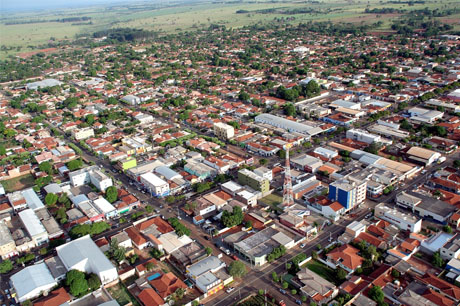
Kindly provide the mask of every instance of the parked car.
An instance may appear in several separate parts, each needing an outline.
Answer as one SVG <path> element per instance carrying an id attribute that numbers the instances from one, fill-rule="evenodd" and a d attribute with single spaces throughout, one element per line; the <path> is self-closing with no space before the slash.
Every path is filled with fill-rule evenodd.
<path id="1" fill-rule="evenodd" d="M 238 260 L 240 259 L 235 255 L 230 256 L 233 258 L 231 259 Z"/>
<path id="2" fill-rule="evenodd" d="M 303 244 L 300 244 L 300 248 L 305 248 L 306 244 L 305 243 L 301 243 Z"/>
<path id="3" fill-rule="evenodd" d="M 298 299 L 297 298 L 295 302 L 297 303 L 295 304 L 302 305 L 302 301 Z"/>
<path id="4" fill-rule="evenodd" d="M 279 305 L 282 306 L 286 306 L 285 302 L 283 301 L 285 300 L 281 300 L 280 302 L 279 300 Z"/>
<path id="5" fill-rule="evenodd" d="M 236 289 L 234 287 L 230 287 L 225 290 L 227 291 L 225 292 L 230 293 Z"/>
<path id="6" fill-rule="evenodd" d="M 281 288 L 279 288 L 279 290 L 282 294 L 286 294 L 286 290 L 285 290 Z"/>

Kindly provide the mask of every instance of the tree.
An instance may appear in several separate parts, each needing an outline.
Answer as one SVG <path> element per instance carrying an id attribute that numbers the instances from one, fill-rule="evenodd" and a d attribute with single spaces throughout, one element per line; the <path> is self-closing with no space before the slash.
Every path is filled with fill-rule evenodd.
<path id="1" fill-rule="evenodd" d="M 288 116 L 295 117 L 296 115 L 296 111 L 295 106 L 291 103 L 286 103 L 284 106 L 284 113 Z"/>
<path id="2" fill-rule="evenodd" d="M 343 281 L 345 280 L 347 276 L 347 272 L 343 269 L 341 268 L 337 268 L 336 271 L 336 276 L 338 280 Z"/>
<path id="3" fill-rule="evenodd" d="M 83 165 L 83 163 L 80 159 L 76 159 L 67 163 L 66 166 L 68 167 L 69 171 L 72 171 L 80 169 Z"/>
<path id="4" fill-rule="evenodd" d="M 400 272 L 398 270 L 394 269 L 393 269 L 391 273 L 392 277 L 395 278 L 399 278 L 400 276 Z"/>
<path id="5" fill-rule="evenodd" d="M 45 202 L 47 206 L 54 206 L 58 200 L 59 197 L 56 194 L 52 193 L 48 193 L 45 197 Z"/>
<path id="6" fill-rule="evenodd" d="M 3 274 L 10 272 L 13 268 L 13 263 L 8 258 L 0 263 L 0 273 Z"/>
<path id="7" fill-rule="evenodd" d="M 445 262 L 441 257 L 439 250 L 438 252 L 433 253 L 433 257 L 432 261 L 433 265 L 437 267 L 442 268 L 445 266 Z"/>
<path id="8" fill-rule="evenodd" d="M 312 301 L 312 303 L 311 301 L 309 305 L 312 306 L 317 306 L 317 303 Z"/>
<path id="9" fill-rule="evenodd" d="M 113 203 L 118 200 L 118 191 L 116 187 L 115 186 L 111 186 L 107 188 L 105 193 L 105 197 L 108 202 Z"/>
<path id="10" fill-rule="evenodd" d="M 70 292 L 73 296 L 78 297 L 85 295 L 88 290 L 88 281 L 84 278 L 82 279 L 78 279 L 74 281 L 70 284 Z"/>
<path id="11" fill-rule="evenodd" d="M 268 164 L 266 163 L 269 161 L 266 161 L 268 160 L 263 158 L 259 160 L 259 164 L 262 165 Z"/>
<path id="12" fill-rule="evenodd" d="M 446 226 L 443 226 L 443 231 L 447 233 L 451 233 L 453 232 L 452 228 L 448 225 L 444 225 Z"/>
<path id="13" fill-rule="evenodd" d="M 239 99 L 243 101 L 249 101 L 250 97 L 250 95 L 246 92 L 243 90 L 241 90 L 238 96 Z"/>
<path id="14" fill-rule="evenodd" d="M 368 294 L 369 298 L 370 298 L 379 304 L 384 302 L 385 295 L 381 287 L 379 286 L 373 286 L 368 292 Z"/>
<path id="15" fill-rule="evenodd" d="M 48 174 L 52 174 L 52 164 L 51 166 L 50 162 L 46 161 L 41 163 L 40 162 L 39 167 L 40 171 L 46 172 Z"/>
<path id="16" fill-rule="evenodd" d="M 288 282 L 284 281 L 282 284 L 283 289 L 287 289 L 289 286 Z"/>
<path id="17" fill-rule="evenodd" d="M 83 279 L 85 278 L 85 274 L 82 272 L 78 270 L 71 270 L 66 273 L 66 280 L 65 282 L 67 286 L 70 286 L 71 283 L 79 279 Z"/>
<path id="18" fill-rule="evenodd" d="M 272 277 L 273 281 L 278 282 L 279 280 L 279 278 L 276 272 L 274 270 L 271 275 L 272 275 Z"/>
<path id="19" fill-rule="evenodd" d="M 146 271 L 150 271 L 154 269 L 155 265 L 153 262 L 148 262 L 145 266 L 145 268 L 148 270 Z"/>
<path id="20" fill-rule="evenodd" d="M 252 228 L 253 224 L 252 220 L 248 220 L 247 222 L 246 220 L 245 227 L 248 228 Z"/>
<path id="21" fill-rule="evenodd" d="M 208 256 L 212 254 L 213 251 L 212 248 L 208 247 L 206 247 L 205 250 Z"/>
<path id="22" fill-rule="evenodd" d="M 96 274 L 92 273 L 91 273 L 88 279 L 88 285 L 91 290 L 92 291 L 94 291 L 101 287 L 101 282 L 99 278 Z"/>
<path id="23" fill-rule="evenodd" d="M 6 155 L 6 149 L 4 145 L 0 145 L 0 154 L 1 156 Z"/>
<path id="24" fill-rule="evenodd" d="M 460 168 L 460 160 L 455 160 L 453 163 L 454 167 L 456 168 Z M 0 153 L 0 155 L 4 155 L 2 154 Z"/>
<path id="25" fill-rule="evenodd" d="M 229 274 L 234 277 L 241 277 L 245 276 L 247 272 L 245 264 L 241 261 L 237 260 L 232 262 L 229 267 Z"/>
<path id="26" fill-rule="evenodd" d="M 311 255 L 312 257 L 312 259 L 316 260 L 318 257 L 318 255 L 316 251 L 313 251 Z"/>

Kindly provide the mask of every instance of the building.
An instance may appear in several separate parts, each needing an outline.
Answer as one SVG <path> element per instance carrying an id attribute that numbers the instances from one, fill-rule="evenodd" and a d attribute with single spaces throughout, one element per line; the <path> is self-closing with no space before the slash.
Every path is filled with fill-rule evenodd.
<path id="1" fill-rule="evenodd" d="M 328 196 L 331 201 L 336 201 L 340 203 L 347 211 L 355 207 L 363 202 L 366 198 L 367 182 L 348 179 L 344 178 L 334 182 L 329 185 L 329 194 Z"/>
<path id="2" fill-rule="evenodd" d="M 269 180 L 256 174 L 253 172 L 247 169 L 242 169 L 238 171 L 238 183 L 249 186 L 253 189 L 256 190 L 261 191 L 263 195 L 264 194 L 269 191 L 270 185 Z"/>
<path id="3" fill-rule="evenodd" d="M 111 282 L 117 280 L 118 276 L 117 270 L 110 261 L 94 242 L 89 235 L 87 235 L 55 248 L 58 256 L 61 260 L 68 271 L 73 269 L 88 273 L 93 273 L 97 275 L 103 284 L 106 284 Z"/>
<path id="4" fill-rule="evenodd" d="M 363 142 L 370 144 L 376 142 L 381 142 L 382 138 L 378 135 L 375 135 L 363 130 L 357 129 L 349 129 L 351 130 L 347 130 L 346 135 L 347 138 Z"/>
<path id="5" fill-rule="evenodd" d="M 318 305 L 326 304 L 337 296 L 338 290 L 336 286 L 317 274 L 307 268 L 302 268 L 297 274 L 298 279 L 303 285 L 300 289 L 302 294 L 310 298 L 312 302 L 314 302 Z"/>
<path id="6" fill-rule="evenodd" d="M 441 247 L 440 252 L 441 257 L 445 260 L 448 261 L 452 259 L 457 259 L 460 255 L 460 235 L 457 233 L 445 244 Z"/>
<path id="7" fill-rule="evenodd" d="M 233 244 L 235 250 L 245 257 L 253 266 L 261 266 L 267 262 L 267 257 L 273 250 L 273 249 L 282 245 L 287 249 L 294 247 L 294 240 L 273 226 L 274 227 L 268 227 L 248 237 L 242 239 L 240 235 Z M 230 237 L 225 237 L 231 239 L 232 239 L 231 234 Z"/>
<path id="8" fill-rule="evenodd" d="M 17 250 L 16 249 L 16 245 L 14 240 L 7 226 L 4 222 L 0 221 L 0 255 L 2 259 L 5 259 L 10 258 L 19 254 Z"/>
<path id="9" fill-rule="evenodd" d="M 36 193 L 32 188 L 27 188 L 29 189 L 26 189 L 21 192 L 27 204 L 27 207 L 35 211 L 37 210 L 45 207 L 43 203 L 40 199 Z"/>
<path id="10" fill-rule="evenodd" d="M 94 137 L 94 130 L 90 127 L 84 127 L 86 128 L 77 129 L 73 129 L 71 132 L 74 139 L 78 141 L 86 139 L 92 137 Z"/>
<path id="11" fill-rule="evenodd" d="M 290 159 L 291 166 L 296 169 L 312 173 L 315 173 L 323 164 L 322 160 L 318 158 L 306 154 L 304 155 L 300 155 Z"/>
<path id="12" fill-rule="evenodd" d="M 59 86 L 63 83 L 55 79 L 44 79 L 44 80 L 28 83 L 26 85 L 26 89 L 29 90 L 35 90 L 42 89 L 50 87 Z"/>
<path id="13" fill-rule="evenodd" d="M 209 296 L 215 293 L 224 288 L 224 286 L 233 281 L 233 277 L 229 275 L 225 272 L 226 264 L 215 256 L 208 256 L 200 261 L 187 267 L 186 272 L 187 276 L 193 281 L 198 289 Z"/>
<path id="14" fill-rule="evenodd" d="M 10 281 L 16 293 L 16 297 L 20 303 L 37 297 L 44 293 L 48 292 L 57 285 L 57 283 L 51 274 L 48 268 L 45 263 L 41 263 L 37 264 L 31 265 L 14 274 L 10 277 Z"/>
<path id="15" fill-rule="evenodd" d="M 421 123 L 432 123 L 436 121 L 437 120 L 442 119 L 444 113 L 439 111 L 426 109 L 418 107 L 414 107 L 408 110 L 408 112 L 411 120 Z"/>
<path id="16" fill-rule="evenodd" d="M 126 95 L 128 96 L 124 96 L 121 100 L 131 105 L 137 105 L 141 103 L 141 99 L 139 97 L 132 95 Z"/>
<path id="17" fill-rule="evenodd" d="M 336 248 L 327 254 L 327 261 L 331 264 L 338 266 L 350 273 L 354 272 L 356 269 L 360 268 L 365 259 L 358 255 L 359 250 L 347 244 L 345 244 L 337 248 Z"/>
<path id="18" fill-rule="evenodd" d="M 233 135 L 235 134 L 234 127 L 224 123 L 220 122 L 216 123 L 214 123 L 214 133 L 218 139 L 226 140 L 230 139 L 235 136 Z"/>
<path id="19" fill-rule="evenodd" d="M 151 172 L 147 172 L 149 173 L 142 174 L 140 177 L 140 181 L 149 192 L 152 195 L 156 197 L 163 197 L 169 195 L 170 190 L 169 188 L 169 184 L 165 181 Z"/>
<path id="20" fill-rule="evenodd" d="M 104 192 L 109 187 L 113 185 L 112 179 L 102 172 L 101 172 L 97 166 L 92 166 L 77 170 L 69 173 L 69 178 L 71 183 L 73 187 L 77 187 L 82 186 L 89 183 L 93 184 L 97 189 Z"/>
<path id="21" fill-rule="evenodd" d="M 383 220 L 387 221 L 396 226 L 402 230 L 407 230 L 414 233 L 417 233 L 421 231 L 422 223 L 422 219 L 419 218 L 412 214 L 406 213 L 402 211 L 385 206 L 384 203 L 379 203 L 375 208 L 374 212 L 374 216 Z"/>
<path id="22" fill-rule="evenodd" d="M 136 158 L 132 157 L 128 157 L 118 161 L 117 163 L 120 169 L 121 169 L 124 171 L 129 170 L 127 169 L 133 168 L 137 166 L 137 162 Z"/>
<path id="23" fill-rule="evenodd" d="M 267 124 L 272 126 L 276 128 L 280 128 L 292 133 L 293 132 L 302 134 L 310 137 L 318 134 L 323 132 L 322 128 L 317 127 L 313 127 L 305 124 L 300 123 L 270 114 L 265 113 L 259 115 L 255 117 L 254 121 L 257 123 Z"/>
<path id="24" fill-rule="evenodd" d="M 105 199 L 105 198 L 101 197 L 93 201 L 94 206 L 102 213 L 104 214 L 105 219 L 110 219 L 116 217 L 118 214 L 117 209 L 109 202 Z"/>
<path id="25" fill-rule="evenodd" d="M 431 165 L 434 162 L 438 160 L 441 156 L 441 154 L 437 152 L 427 149 L 419 147 L 413 146 L 406 153 L 407 158 L 415 162 L 417 162 L 427 166 Z"/>
<path id="26" fill-rule="evenodd" d="M 403 191 L 403 192 L 398 193 L 396 196 L 396 204 L 401 207 L 408 209 L 409 209 L 414 212 L 415 207 L 419 204 L 420 204 L 422 200 L 420 198 L 410 194 Z"/>
<path id="27" fill-rule="evenodd" d="M 265 167 L 261 166 L 261 167 L 254 169 L 255 170 L 253 172 L 257 175 L 267 179 L 271 182 L 273 179 L 273 174 L 272 170 L 269 169 Z"/>
<path id="28" fill-rule="evenodd" d="M 39 246 L 48 242 L 49 240 L 48 234 L 45 228 L 35 213 L 30 209 L 25 209 L 18 214 L 21 221 L 28 233 L 35 245 Z"/>

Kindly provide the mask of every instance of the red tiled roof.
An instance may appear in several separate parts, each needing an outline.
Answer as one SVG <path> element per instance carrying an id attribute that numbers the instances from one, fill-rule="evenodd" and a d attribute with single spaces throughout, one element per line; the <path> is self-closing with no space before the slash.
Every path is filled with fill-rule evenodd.
<path id="1" fill-rule="evenodd" d="M 47 296 L 34 303 L 34 306 L 57 306 L 63 304 L 71 300 L 69 293 L 68 295 L 67 291 L 62 287 L 58 289 L 53 291 Z"/>
<path id="2" fill-rule="evenodd" d="M 169 273 L 164 274 L 160 277 L 149 282 L 157 291 L 159 295 L 163 298 L 165 298 L 169 296 L 173 293 L 179 288 L 187 289 L 187 287 L 184 282 L 177 278 L 172 272 L 167 272 Z"/>
<path id="3" fill-rule="evenodd" d="M 342 264 L 352 270 L 354 270 L 360 266 L 361 266 L 363 262 L 363 258 L 358 255 L 359 250 L 347 244 L 339 247 L 330 252 L 327 256 L 335 261 L 337 261 L 342 260 Z"/>
<path id="4" fill-rule="evenodd" d="M 164 304 L 164 300 L 151 288 L 147 288 L 147 289 L 142 290 L 138 297 L 144 306 L 157 306 L 162 305 Z"/>

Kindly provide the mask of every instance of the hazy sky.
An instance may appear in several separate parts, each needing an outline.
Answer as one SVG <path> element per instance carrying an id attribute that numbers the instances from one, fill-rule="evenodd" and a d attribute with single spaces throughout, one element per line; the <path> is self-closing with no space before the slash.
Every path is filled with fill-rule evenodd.
<path id="1" fill-rule="evenodd" d="M 0 14 L 6 11 L 26 11 L 33 10 L 50 9 L 57 8 L 57 9 L 73 7 L 89 6 L 99 4 L 105 4 L 125 2 L 140 2 L 135 0 L 0 0 Z"/>

